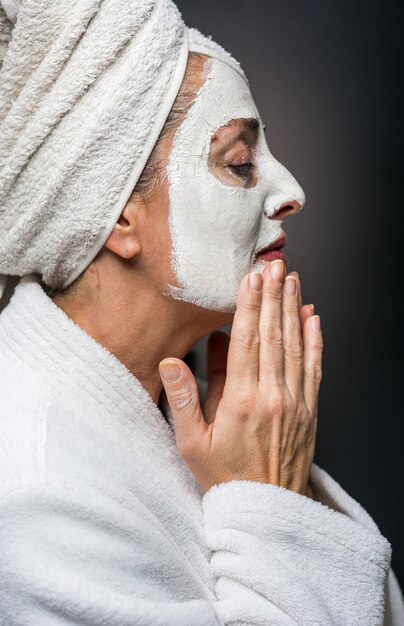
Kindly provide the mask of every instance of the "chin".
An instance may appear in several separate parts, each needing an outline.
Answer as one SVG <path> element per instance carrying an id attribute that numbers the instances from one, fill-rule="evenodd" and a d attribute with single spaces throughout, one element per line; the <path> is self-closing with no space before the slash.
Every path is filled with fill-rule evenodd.
<path id="1" fill-rule="evenodd" d="M 270 260 L 266 261 L 267 260 L 259 260 L 259 261 L 254 262 L 250 270 L 250 272 L 258 272 L 262 274 L 266 265 L 271 262 Z M 286 256 L 283 256 L 282 260 L 284 261 L 286 268 L 286 272 L 290 271 L 289 270 L 289 262 Z"/>
<path id="2" fill-rule="evenodd" d="M 203 309 L 220 313 L 227 314 L 232 317 L 236 311 L 236 307 L 238 286 L 234 288 L 234 291 L 225 294 L 219 287 L 208 292 L 206 289 L 197 293 L 186 288 L 169 285 L 169 292 L 165 294 L 175 299 L 190 303 Z"/>

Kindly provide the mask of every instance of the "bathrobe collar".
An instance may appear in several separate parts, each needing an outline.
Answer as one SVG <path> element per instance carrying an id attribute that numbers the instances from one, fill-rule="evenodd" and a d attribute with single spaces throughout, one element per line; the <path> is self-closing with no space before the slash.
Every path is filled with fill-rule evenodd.
<path id="1" fill-rule="evenodd" d="M 136 434 L 137 447 L 144 445 L 164 473 L 168 472 L 175 482 L 190 495 L 195 504 L 202 496 L 202 491 L 176 448 L 174 423 L 168 404 L 163 395 L 161 403 L 167 419 L 137 378 L 110 352 L 91 337 L 59 308 L 45 293 L 35 275 L 27 275 L 20 281 L 9 304 L 1 314 L 2 340 L 9 345 L 9 354 L 41 373 L 60 394 L 75 400 L 83 415 L 96 416 L 98 426 L 113 431 L 122 442 L 127 435 Z M 378 532 L 376 524 L 363 507 L 355 500 L 324 470 L 313 461 L 309 478 L 323 504 L 337 511 L 351 516 L 368 528 Z"/>
<path id="2" fill-rule="evenodd" d="M 2 336 L 9 345 L 13 358 L 21 360 L 37 372 L 42 374 L 58 392 L 70 398 L 76 398 L 78 404 L 90 407 L 98 406 L 102 412 L 112 415 L 119 421 L 130 422 L 151 442 L 158 443 L 160 450 L 165 447 L 170 456 L 179 456 L 176 447 L 174 421 L 164 393 L 161 398 L 164 415 L 140 382 L 121 361 L 89 335 L 46 295 L 36 274 L 23 277 L 17 286 L 9 304 L 2 313 L 2 326 L 8 331 Z"/>

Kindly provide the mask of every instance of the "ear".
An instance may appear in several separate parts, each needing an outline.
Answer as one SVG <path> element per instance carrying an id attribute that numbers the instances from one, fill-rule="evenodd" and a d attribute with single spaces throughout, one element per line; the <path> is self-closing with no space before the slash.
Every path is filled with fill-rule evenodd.
<path id="1" fill-rule="evenodd" d="M 144 202 L 138 194 L 133 194 L 128 201 L 104 246 L 108 249 L 124 259 L 131 259 L 138 255 L 141 251 L 141 244 L 139 234 L 139 227 L 144 208 Z"/>

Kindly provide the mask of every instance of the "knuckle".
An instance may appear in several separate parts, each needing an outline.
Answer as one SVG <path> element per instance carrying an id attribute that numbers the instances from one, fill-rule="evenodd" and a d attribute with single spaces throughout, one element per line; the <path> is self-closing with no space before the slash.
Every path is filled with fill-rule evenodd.
<path id="1" fill-rule="evenodd" d="M 302 343 L 299 339 L 285 338 L 284 341 L 284 347 L 285 355 L 290 357 L 297 361 L 302 362 L 303 358 L 302 351 Z"/>
<path id="2" fill-rule="evenodd" d="M 289 315 L 297 315 L 298 313 L 298 302 L 295 298 L 289 299 L 290 298 L 283 300 L 283 304 L 284 312 Z"/>
<path id="3" fill-rule="evenodd" d="M 287 403 L 285 398 L 280 389 L 272 389 L 270 396 L 270 401 L 271 413 L 274 417 L 278 417 L 278 418 L 282 417 L 286 414 L 287 410 Z"/>
<path id="4" fill-rule="evenodd" d="M 320 365 L 311 365 L 306 368 L 306 375 L 310 377 L 314 382 L 318 384 L 321 382 L 322 378 L 322 369 Z"/>
<path id="5" fill-rule="evenodd" d="M 278 323 L 274 323 L 274 320 L 269 320 L 263 323 L 263 335 L 268 342 L 275 347 L 282 348 L 283 346 L 283 335 L 282 330 Z"/>
<path id="6" fill-rule="evenodd" d="M 170 405 L 173 410 L 182 411 L 186 409 L 189 409 L 195 406 L 195 401 L 196 399 L 194 390 L 187 387 L 176 390 L 170 397 Z"/>
<path id="7" fill-rule="evenodd" d="M 283 299 L 283 288 L 282 284 L 270 284 L 267 288 L 267 294 L 270 298 L 272 300 L 277 303 L 281 303 Z"/>
<path id="8" fill-rule="evenodd" d="M 259 334 L 257 331 L 246 329 L 239 332 L 238 339 L 238 344 L 242 352 L 253 352 L 257 351 L 259 346 L 260 340 Z"/>
<path id="9" fill-rule="evenodd" d="M 244 308 L 246 312 L 252 314 L 256 314 L 260 312 L 261 308 L 260 302 L 255 299 L 248 299 L 244 304 Z"/>

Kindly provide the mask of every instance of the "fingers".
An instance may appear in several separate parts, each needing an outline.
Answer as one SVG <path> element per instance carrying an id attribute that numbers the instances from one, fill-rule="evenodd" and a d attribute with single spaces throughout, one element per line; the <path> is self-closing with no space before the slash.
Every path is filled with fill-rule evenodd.
<path id="1" fill-rule="evenodd" d="M 208 341 L 207 360 L 208 386 L 204 407 L 205 422 L 212 423 L 216 412 L 217 406 L 221 398 L 226 378 L 226 367 L 230 337 L 225 332 L 215 331 L 210 336 Z"/>
<path id="2" fill-rule="evenodd" d="M 301 327 L 301 332 L 303 336 L 304 325 L 307 318 L 312 316 L 314 313 L 314 305 L 310 304 L 307 304 L 302 306 L 299 312 L 300 321 Z"/>
<path id="3" fill-rule="evenodd" d="M 299 277 L 299 275 L 297 271 L 293 271 L 289 274 L 296 277 L 298 286 L 298 294 L 299 312 L 302 306 L 302 294 L 301 283 Z M 303 331 L 303 326 L 302 329 Z"/>
<path id="4" fill-rule="evenodd" d="M 314 313 L 314 305 L 310 304 L 303 305 L 303 300 L 301 282 L 297 271 L 293 271 L 289 274 L 296 276 L 298 284 L 298 293 L 299 309 L 299 313 L 302 335 L 303 333 L 304 323 L 306 319 Z"/>
<path id="5" fill-rule="evenodd" d="M 321 377 L 322 343 L 322 333 L 312 328 L 310 320 L 314 317 L 312 305 L 302 305 L 302 296 L 300 282 L 294 271 L 285 278 L 286 269 L 285 264 L 281 260 L 266 264 L 262 276 L 254 274 L 259 289 L 254 289 L 250 283 L 249 275 L 244 278 L 240 286 L 228 352 L 226 386 L 242 387 L 256 385 L 258 378 L 270 387 L 271 383 L 282 384 L 284 381 L 295 398 L 303 392 L 311 411 L 315 411 Z M 217 379 L 212 386 L 211 397 L 213 398 L 223 379 L 223 373 L 216 372 Z M 211 370 L 217 369 L 214 361 L 216 357 L 212 354 Z M 291 285 L 296 285 L 295 290 L 288 290 Z"/>
<path id="6" fill-rule="evenodd" d="M 249 388 L 257 386 L 258 377 L 259 353 L 260 338 L 259 333 L 259 322 L 262 294 L 262 276 L 255 272 L 245 276 L 241 283 L 237 300 L 237 306 L 233 321 L 228 352 L 226 388 L 230 389 Z"/>
<path id="7" fill-rule="evenodd" d="M 304 349 L 304 394 L 307 408 L 312 416 L 316 415 L 318 399 L 319 389 L 322 377 L 322 366 L 323 338 L 321 329 L 320 319 L 318 315 L 314 315 L 305 320 L 303 333 Z M 318 324 L 318 330 L 316 327 Z"/>
<path id="8" fill-rule="evenodd" d="M 264 279 L 261 312 L 259 323 L 260 349 L 259 354 L 259 375 L 260 379 L 270 384 L 275 382 L 279 384 L 282 380 L 284 371 L 283 352 L 282 315 L 283 284 L 286 271 L 285 263 L 281 260 L 269 262 L 264 269 L 263 274 Z"/>
<path id="9" fill-rule="evenodd" d="M 206 425 L 200 405 L 197 385 L 194 377 L 191 371 L 185 363 L 179 359 L 169 358 L 160 362 L 159 367 L 160 374 L 170 407 L 174 418 L 176 441 L 177 446 L 183 457 L 196 446 L 198 441 L 202 438 L 206 431 Z"/>
<path id="10" fill-rule="evenodd" d="M 299 306 L 298 281 L 294 275 L 288 275 L 285 280 L 283 292 L 282 315 L 282 326 L 284 353 L 284 373 L 285 381 L 293 397 L 296 398 L 302 397 L 303 387 L 303 342 L 299 314 Z"/>
<path id="11" fill-rule="evenodd" d="M 296 367 L 296 359 L 288 358 L 288 352 L 292 352 L 296 349 L 297 360 L 303 359 L 303 368 L 300 368 L 300 372 L 304 371 L 303 378 L 304 382 L 303 387 L 307 405 L 312 416 L 316 410 L 318 399 L 319 388 L 321 380 L 323 341 L 321 330 L 318 331 L 311 327 L 311 322 L 305 322 L 314 315 L 314 305 L 310 304 L 302 305 L 302 294 L 301 283 L 297 272 L 294 271 L 289 274 L 296 277 L 298 289 L 298 307 L 301 331 L 300 340 L 302 354 L 300 357 L 300 351 L 296 346 L 296 328 L 294 328 L 294 341 L 291 334 L 291 349 L 285 348 L 285 361 L 290 363 L 287 367 L 285 377 L 290 390 L 297 394 L 297 388 L 293 383 L 299 379 L 302 384 L 299 371 Z M 288 316 L 285 316 L 284 322 L 289 329 L 291 324 L 287 322 Z M 289 340 L 284 336 L 284 345 L 289 346 Z M 294 376 L 289 375 L 295 370 Z M 319 319 L 319 315 L 314 317 Z"/>

